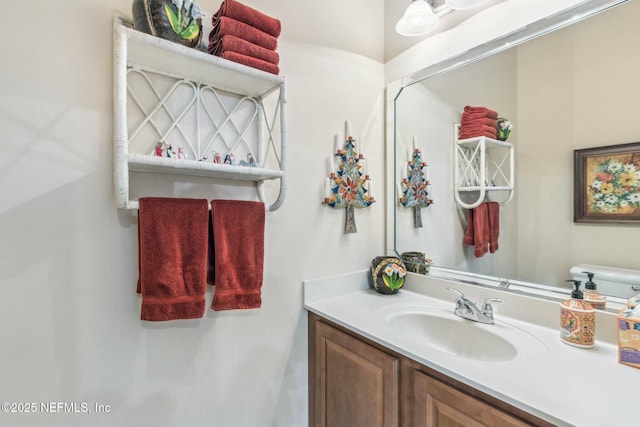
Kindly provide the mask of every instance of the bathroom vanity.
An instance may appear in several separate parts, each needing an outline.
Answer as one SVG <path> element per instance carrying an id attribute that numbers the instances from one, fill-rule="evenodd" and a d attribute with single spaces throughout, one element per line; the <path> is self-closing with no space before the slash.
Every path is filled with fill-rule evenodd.
<path id="1" fill-rule="evenodd" d="M 305 307 L 309 312 L 309 388 L 310 426 L 359 426 L 514 425 L 565 425 L 588 426 L 619 425 L 633 417 L 633 402 L 627 400 L 640 380 L 640 370 L 618 364 L 614 313 L 598 312 L 596 327 L 596 347 L 589 350 L 575 348 L 560 342 L 558 325 L 559 311 L 557 302 L 425 276 L 409 274 L 404 288 L 397 295 L 380 295 L 369 288 L 365 271 L 345 275 L 305 282 Z M 479 304 L 486 298 L 503 298 L 505 302 L 496 306 L 495 324 L 480 324 L 453 315 L 456 295 L 447 288 L 455 288 Z"/>

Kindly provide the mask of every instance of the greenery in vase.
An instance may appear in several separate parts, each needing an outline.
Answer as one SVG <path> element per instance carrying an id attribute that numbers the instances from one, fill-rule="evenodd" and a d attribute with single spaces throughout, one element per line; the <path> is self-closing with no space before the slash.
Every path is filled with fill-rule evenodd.
<path id="1" fill-rule="evenodd" d="M 384 268 L 382 278 L 386 286 L 390 289 L 394 291 L 402 287 L 404 282 L 404 277 L 407 273 L 405 269 L 401 266 L 395 263 L 388 265 Z"/>
<path id="2" fill-rule="evenodd" d="M 165 12 L 174 32 L 186 40 L 194 40 L 199 37 L 200 29 L 198 18 L 204 16 L 199 6 L 191 0 L 172 0 L 171 2 L 175 8 L 175 10 L 167 3 L 164 4 Z"/>

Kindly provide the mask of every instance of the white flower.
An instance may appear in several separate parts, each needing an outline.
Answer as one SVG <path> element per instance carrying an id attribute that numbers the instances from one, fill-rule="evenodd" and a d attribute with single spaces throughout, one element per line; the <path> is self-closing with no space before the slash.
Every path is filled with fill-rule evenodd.
<path id="1" fill-rule="evenodd" d="M 640 203 L 640 192 L 636 192 L 629 195 L 629 197 L 628 197 L 630 202 L 636 204 Z"/>
<path id="2" fill-rule="evenodd" d="M 388 276 L 392 276 L 394 272 L 392 267 L 388 265 L 387 265 L 384 270 L 384 273 Z"/>
<path id="3" fill-rule="evenodd" d="M 184 7 L 186 11 L 189 11 L 191 5 L 193 0 L 184 0 Z"/>
<path id="4" fill-rule="evenodd" d="M 622 168 L 622 164 L 621 162 L 617 160 L 614 160 L 609 162 L 607 169 L 610 172 L 615 172 L 621 169 Z"/>
<path id="5" fill-rule="evenodd" d="M 633 164 L 626 163 L 628 164 L 624 164 L 623 169 L 626 172 L 633 172 L 637 171 L 637 167 Z"/>
<path id="6" fill-rule="evenodd" d="M 598 190 L 600 189 L 603 182 L 599 180 L 594 180 L 592 184 L 591 183 L 592 188 Z"/>
<path id="7" fill-rule="evenodd" d="M 608 194 L 604 199 L 605 203 L 610 204 L 616 204 L 618 201 L 618 197 L 612 194 Z"/>

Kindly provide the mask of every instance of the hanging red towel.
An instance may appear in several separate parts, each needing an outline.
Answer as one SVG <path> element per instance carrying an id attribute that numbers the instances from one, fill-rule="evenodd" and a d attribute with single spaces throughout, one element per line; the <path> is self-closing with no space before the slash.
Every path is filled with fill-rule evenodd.
<path id="1" fill-rule="evenodd" d="M 499 246 L 498 242 L 499 232 L 499 203 L 495 202 L 487 202 L 488 210 L 489 239 L 489 249 L 490 253 L 494 253 L 498 250 Z"/>
<path id="2" fill-rule="evenodd" d="M 203 316 L 205 307 L 208 217 L 208 205 L 206 199 L 150 198 L 139 198 L 139 270 L 138 291 L 142 296 L 141 319 L 151 321 L 199 318 Z"/>
<path id="3" fill-rule="evenodd" d="M 467 230 L 463 242 L 465 245 L 474 245 L 474 256 L 478 258 L 486 254 L 489 250 L 489 224 L 487 203 L 483 202 L 475 208 L 469 209 L 468 214 L 468 219 Z"/>
<path id="4" fill-rule="evenodd" d="M 265 205 L 260 202 L 256 202 L 237 200 L 212 200 L 211 205 L 211 211 L 214 248 L 214 253 L 209 255 L 209 262 L 213 264 L 213 273 L 215 286 L 212 307 L 215 310 L 248 309 L 261 307 L 261 288 L 263 280 Z"/>
<path id="5" fill-rule="evenodd" d="M 261 12 L 235 0 L 225 0 L 220 7 L 217 13 L 213 16 L 212 21 L 214 24 L 216 19 L 223 16 L 232 18 L 245 23 L 261 30 L 262 31 L 275 37 L 279 37 L 281 30 L 281 22 L 277 19 L 269 16 Z"/>
<path id="6" fill-rule="evenodd" d="M 209 46 L 217 44 L 219 39 L 226 35 L 232 35 L 260 46 L 266 49 L 275 50 L 277 47 L 277 38 L 256 28 L 245 23 L 229 17 L 222 16 L 214 22 L 213 28 L 209 35 Z"/>

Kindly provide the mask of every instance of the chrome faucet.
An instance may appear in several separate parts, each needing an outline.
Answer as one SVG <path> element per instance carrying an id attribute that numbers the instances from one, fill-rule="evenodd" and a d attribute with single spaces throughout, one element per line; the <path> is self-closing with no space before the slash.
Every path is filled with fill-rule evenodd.
<path id="1" fill-rule="evenodd" d="M 454 310 L 454 314 L 463 318 L 470 320 L 488 324 L 494 324 L 493 309 L 492 303 L 497 302 L 504 302 L 504 300 L 499 298 L 487 298 L 484 302 L 481 308 L 480 308 L 472 301 L 464 297 L 463 293 L 456 289 L 448 287 L 447 289 L 459 294 L 455 301 L 456 306 Z"/>

